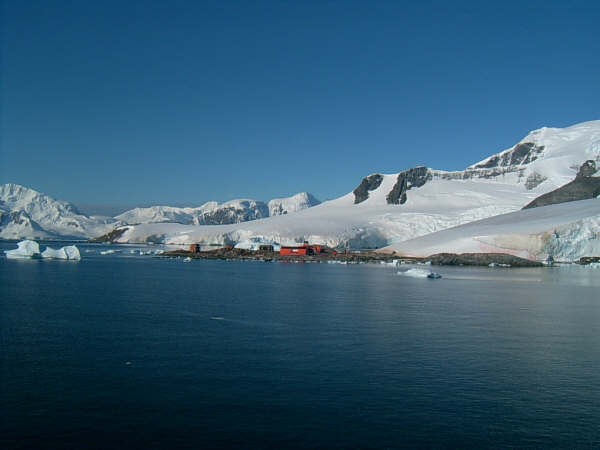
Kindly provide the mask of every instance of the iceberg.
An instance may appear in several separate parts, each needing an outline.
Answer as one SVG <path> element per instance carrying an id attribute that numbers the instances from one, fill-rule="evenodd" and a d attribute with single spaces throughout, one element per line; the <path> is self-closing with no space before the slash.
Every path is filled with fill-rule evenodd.
<path id="1" fill-rule="evenodd" d="M 416 278 L 424 278 L 437 279 L 441 278 L 441 275 L 435 272 L 429 270 L 425 270 L 416 268 L 412 268 L 405 271 L 399 271 L 397 275 L 401 275 Z"/>
<path id="2" fill-rule="evenodd" d="M 39 245 L 37 242 L 30 240 L 23 240 L 17 244 L 18 248 L 17 249 L 9 250 L 5 251 L 6 258 L 13 259 L 32 258 L 36 258 L 40 257 L 40 252 Z"/>
<path id="3" fill-rule="evenodd" d="M 66 246 L 59 249 L 58 250 L 48 247 L 41 253 L 42 258 L 49 259 L 78 260 L 82 259 L 78 247 L 74 246 Z"/>

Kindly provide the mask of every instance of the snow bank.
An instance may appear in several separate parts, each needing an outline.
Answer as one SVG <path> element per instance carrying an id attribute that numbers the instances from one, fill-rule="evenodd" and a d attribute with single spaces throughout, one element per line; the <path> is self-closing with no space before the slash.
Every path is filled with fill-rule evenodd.
<path id="1" fill-rule="evenodd" d="M 41 253 L 42 258 L 49 259 L 78 260 L 82 259 L 79 250 L 76 246 L 66 246 L 59 249 L 53 249 L 48 247 Z"/>
<path id="2" fill-rule="evenodd" d="M 17 244 L 18 248 L 13 250 L 9 250 L 5 251 L 6 258 L 12 259 L 31 258 L 35 258 L 40 256 L 40 252 L 39 245 L 37 242 L 30 240 L 23 240 Z"/>

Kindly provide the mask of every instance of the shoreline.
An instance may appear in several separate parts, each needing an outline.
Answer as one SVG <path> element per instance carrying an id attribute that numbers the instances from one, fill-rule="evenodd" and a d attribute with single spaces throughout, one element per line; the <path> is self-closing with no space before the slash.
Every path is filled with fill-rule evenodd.
<path id="1" fill-rule="evenodd" d="M 460 266 L 523 267 L 544 267 L 542 263 L 502 253 L 462 254 L 438 254 L 427 257 L 412 257 L 392 254 L 372 252 L 348 253 L 325 253 L 307 256 L 300 255 L 288 256 L 282 256 L 277 252 L 222 248 L 208 251 L 193 252 L 186 250 L 179 250 L 169 251 L 156 256 L 162 258 L 186 258 L 204 260 L 244 260 L 248 261 L 283 262 L 335 263 L 347 264 L 382 263 L 393 264 L 423 264 L 428 263 L 435 266 Z"/>

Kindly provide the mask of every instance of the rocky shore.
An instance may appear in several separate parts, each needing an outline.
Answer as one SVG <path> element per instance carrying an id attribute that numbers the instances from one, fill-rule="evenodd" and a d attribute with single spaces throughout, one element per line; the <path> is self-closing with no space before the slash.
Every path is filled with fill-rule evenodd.
<path id="1" fill-rule="evenodd" d="M 479 254 L 471 253 L 459 254 L 443 253 L 430 256 L 426 258 L 416 258 L 371 252 L 327 253 L 308 256 L 281 256 L 278 252 L 268 251 L 254 251 L 231 248 L 221 248 L 215 250 L 196 252 L 181 250 L 166 252 L 159 256 L 168 258 L 181 257 L 195 259 L 224 260 L 286 261 L 293 262 L 337 262 L 354 264 L 361 263 L 390 263 L 394 261 L 409 264 L 425 263 L 429 262 L 433 265 L 493 266 L 508 267 L 541 267 L 542 263 L 521 258 L 507 254 L 489 253 Z"/>

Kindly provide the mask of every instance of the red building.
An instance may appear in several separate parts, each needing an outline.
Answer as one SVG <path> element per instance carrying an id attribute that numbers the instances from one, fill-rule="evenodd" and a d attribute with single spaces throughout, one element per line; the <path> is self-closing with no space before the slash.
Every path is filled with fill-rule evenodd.
<path id="1" fill-rule="evenodd" d="M 312 249 L 311 250 L 308 246 L 296 247 L 284 247 L 282 246 L 280 250 L 280 255 L 283 256 L 296 256 L 300 255 L 304 256 L 313 254 Z M 310 249 L 310 254 L 309 252 Z"/>
<path id="2" fill-rule="evenodd" d="M 304 245 L 298 247 L 282 246 L 280 250 L 280 256 L 297 256 L 299 255 L 304 256 L 308 256 L 317 254 L 324 253 L 325 249 L 322 245 L 309 245 L 305 241 Z"/>

